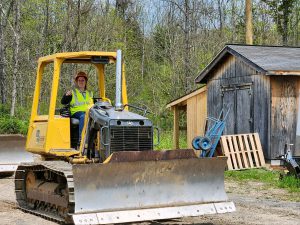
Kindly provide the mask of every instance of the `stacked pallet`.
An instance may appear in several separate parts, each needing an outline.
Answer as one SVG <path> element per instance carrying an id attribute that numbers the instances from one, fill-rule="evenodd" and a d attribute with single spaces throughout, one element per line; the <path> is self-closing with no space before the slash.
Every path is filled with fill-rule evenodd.
<path id="1" fill-rule="evenodd" d="M 221 144 L 222 150 L 224 155 L 228 157 L 227 164 L 228 170 L 237 170 L 255 168 L 265 167 L 265 161 L 263 153 L 261 144 L 258 133 L 252 133 L 248 134 L 228 135 L 221 136 Z"/>

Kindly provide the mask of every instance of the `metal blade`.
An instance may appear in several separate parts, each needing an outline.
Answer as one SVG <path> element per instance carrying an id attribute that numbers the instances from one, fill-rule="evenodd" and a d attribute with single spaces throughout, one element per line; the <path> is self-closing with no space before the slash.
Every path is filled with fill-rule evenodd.
<path id="1" fill-rule="evenodd" d="M 154 208 L 171 207 L 192 205 L 206 203 L 222 202 L 227 201 L 227 196 L 224 189 L 224 173 L 227 157 L 221 157 L 219 158 L 200 158 L 178 159 L 155 161 L 147 161 L 127 162 L 100 164 L 78 165 L 73 166 L 75 202 L 75 213 L 105 212 L 127 210 Z"/>
<path id="2" fill-rule="evenodd" d="M 14 172 L 16 169 L 18 164 L 22 162 L 33 162 L 34 158 L 33 159 L 33 154 L 29 153 L 25 150 L 26 138 L 26 137 L 20 135 L 16 135 L 10 134 L 12 135 L 0 135 L 0 174 L 4 173 L 9 172 L 7 173 Z"/>

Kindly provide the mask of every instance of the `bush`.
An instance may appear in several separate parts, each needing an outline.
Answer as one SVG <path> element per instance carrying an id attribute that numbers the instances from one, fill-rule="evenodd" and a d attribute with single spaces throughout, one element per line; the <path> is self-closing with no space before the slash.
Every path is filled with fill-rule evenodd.
<path id="1" fill-rule="evenodd" d="M 6 116 L 8 116 L 10 113 L 10 109 L 8 105 L 6 105 L 0 104 L 0 118 Z"/>
<path id="2" fill-rule="evenodd" d="M 22 134 L 27 135 L 28 123 L 27 121 L 20 120 L 16 118 L 5 117 L 1 117 L 3 118 L 0 118 L 0 134 Z"/>
<path id="3" fill-rule="evenodd" d="M 21 107 L 17 107 L 15 111 L 16 113 L 15 117 L 10 117 L 10 109 L 9 105 L 6 105 L 0 104 L 0 134 L 21 134 L 26 135 L 27 133 L 29 116 L 30 114 L 30 110 L 26 110 L 25 108 Z"/>

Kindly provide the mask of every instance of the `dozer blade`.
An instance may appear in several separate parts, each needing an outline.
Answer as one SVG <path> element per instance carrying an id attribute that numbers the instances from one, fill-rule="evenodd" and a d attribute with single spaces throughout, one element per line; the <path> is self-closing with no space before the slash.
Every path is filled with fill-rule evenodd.
<path id="1" fill-rule="evenodd" d="M 22 162 L 33 162 L 33 154 L 26 152 L 25 147 L 26 139 L 24 136 L 11 134 L 9 135 L 0 135 L 0 176 L 9 176 L 13 174 L 17 168 L 18 164 Z"/>
<path id="2" fill-rule="evenodd" d="M 197 216 L 205 214 L 223 213 L 235 211 L 235 207 L 233 203 L 228 201 L 224 188 L 224 173 L 227 157 L 215 158 L 194 158 L 171 159 L 154 156 L 150 161 L 146 160 L 100 164 L 78 165 L 73 166 L 75 206 L 75 212 L 72 216 L 75 224 L 100 224 L 119 223 L 176 218 L 188 216 Z"/>

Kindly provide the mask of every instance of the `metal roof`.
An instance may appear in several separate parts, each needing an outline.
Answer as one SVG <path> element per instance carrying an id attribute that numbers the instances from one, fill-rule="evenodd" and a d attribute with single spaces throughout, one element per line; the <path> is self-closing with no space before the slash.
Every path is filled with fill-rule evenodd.
<path id="1" fill-rule="evenodd" d="M 266 46 L 244 45 L 230 45 L 225 46 L 221 52 L 216 56 L 200 74 L 196 77 L 195 82 L 198 83 L 201 81 L 206 81 L 206 77 L 213 68 L 228 54 L 230 54 L 241 59 L 254 68 L 259 71 L 266 75 L 300 75 L 300 47 L 273 46 Z"/>

